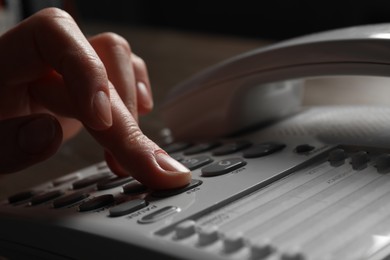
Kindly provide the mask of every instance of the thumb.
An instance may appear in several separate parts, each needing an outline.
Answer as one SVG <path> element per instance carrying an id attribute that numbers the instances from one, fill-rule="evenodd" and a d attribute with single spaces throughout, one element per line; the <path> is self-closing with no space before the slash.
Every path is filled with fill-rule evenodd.
<path id="1" fill-rule="evenodd" d="M 8 119 L 0 121 L 0 173 L 8 173 L 17 171 L 42 161 L 46 159 L 55 153 L 61 144 L 62 140 L 62 130 L 61 126 L 54 116 L 46 114 L 37 114 L 34 115 Z"/>

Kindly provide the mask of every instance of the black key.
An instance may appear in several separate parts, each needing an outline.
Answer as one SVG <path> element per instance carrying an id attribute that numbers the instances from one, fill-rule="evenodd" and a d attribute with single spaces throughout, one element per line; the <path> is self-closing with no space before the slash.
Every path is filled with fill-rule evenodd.
<path id="1" fill-rule="evenodd" d="M 240 158 L 230 158 L 232 159 L 228 159 L 220 161 L 216 163 L 214 163 L 202 169 L 202 176 L 205 177 L 209 177 L 221 175 L 228 173 L 234 170 L 246 165 L 246 162 Z"/>
<path id="2" fill-rule="evenodd" d="M 227 143 L 220 147 L 214 150 L 212 153 L 215 156 L 219 156 L 231 154 L 239 151 L 249 147 L 253 144 L 252 143 L 247 141 L 239 141 L 235 142 Z"/>
<path id="3" fill-rule="evenodd" d="M 98 209 L 108 205 L 114 203 L 114 196 L 110 194 L 105 194 L 94 198 L 85 202 L 80 205 L 79 206 L 79 211 L 83 212 L 85 211 L 89 211 Z"/>
<path id="4" fill-rule="evenodd" d="M 105 173 L 97 174 L 93 175 L 77 181 L 72 184 L 73 189 L 79 189 L 84 188 L 91 185 L 95 184 L 98 182 L 108 178 L 111 176 L 112 176 L 110 172 L 103 172 Z"/>
<path id="5" fill-rule="evenodd" d="M 194 179 L 188 184 L 188 185 L 181 188 L 171 189 L 167 190 L 155 191 L 150 194 L 155 197 L 168 197 L 176 195 L 182 193 L 191 189 L 202 184 L 202 181 Z"/>
<path id="6" fill-rule="evenodd" d="M 178 142 L 170 144 L 162 147 L 168 153 L 173 153 L 185 150 L 186 149 L 193 145 L 192 144 L 187 142 Z"/>
<path id="7" fill-rule="evenodd" d="M 109 189 L 123 185 L 133 180 L 133 178 L 131 177 L 114 177 L 112 178 L 103 180 L 97 183 L 97 189 L 100 190 L 104 190 Z"/>
<path id="8" fill-rule="evenodd" d="M 124 186 L 123 187 L 123 193 L 128 194 L 137 194 L 145 192 L 147 189 L 147 187 L 139 182 L 135 180 L 134 180 L 128 184 Z"/>
<path id="9" fill-rule="evenodd" d="M 285 148 L 286 146 L 285 144 L 281 143 L 274 142 L 270 142 L 268 143 L 264 143 L 255 145 L 247 150 L 243 152 L 243 157 L 246 158 L 254 158 L 261 157 L 272 154 L 281 150 Z"/>
<path id="10" fill-rule="evenodd" d="M 295 153 L 300 154 L 304 154 L 310 152 L 315 149 L 315 147 L 307 144 L 301 144 L 303 145 L 298 145 L 294 150 Z"/>
<path id="11" fill-rule="evenodd" d="M 208 151 L 212 149 L 221 145 L 219 142 L 212 142 L 210 143 L 203 143 L 197 144 L 190 148 L 184 151 L 184 155 L 192 155 Z"/>
<path id="12" fill-rule="evenodd" d="M 329 152 L 328 160 L 333 167 L 338 167 L 344 164 L 346 159 L 348 158 L 348 155 L 344 149 L 339 148 Z"/>
<path id="13" fill-rule="evenodd" d="M 111 217 L 116 217 L 126 215 L 136 211 L 147 206 L 148 205 L 146 201 L 141 199 L 136 199 L 134 200 L 128 201 L 111 208 L 110 208 L 109 212 Z"/>
<path id="14" fill-rule="evenodd" d="M 24 191 L 15 194 L 9 197 L 8 198 L 8 202 L 12 204 L 24 201 L 31 198 L 36 195 L 36 193 L 32 191 Z"/>
<path id="15" fill-rule="evenodd" d="M 75 203 L 81 201 L 86 198 L 89 197 L 89 194 L 84 192 L 76 192 L 60 198 L 59 198 L 53 201 L 53 207 L 55 208 L 59 208 L 67 206 Z"/>
<path id="16" fill-rule="evenodd" d="M 29 204 L 31 205 L 35 205 L 43 203 L 49 201 L 58 197 L 64 194 L 61 190 L 56 190 L 48 192 L 41 194 L 39 194 L 35 196 L 31 199 Z"/>
<path id="17" fill-rule="evenodd" d="M 197 157 L 184 159 L 180 161 L 180 163 L 187 167 L 190 170 L 194 170 L 212 162 L 213 162 L 212 158 L 211 158 L 207 156 L 199 156 Z"/>

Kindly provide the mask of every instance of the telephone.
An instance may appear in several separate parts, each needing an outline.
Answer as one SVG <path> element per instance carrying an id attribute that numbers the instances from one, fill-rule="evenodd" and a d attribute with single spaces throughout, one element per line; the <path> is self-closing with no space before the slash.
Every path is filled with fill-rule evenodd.
<path id="1" fill-rule="evenodd" d="M 249 52 L 216 65 L 180 84 L 169 94 L 161 111 L 165 121 L 172 131 L 176 141 L 163 147 L 172 156 L 192 170 L 194 178 L 189 185 L 175 190 L 152 191 L 130 177 L 125 178 L 115 177 L 104 162 L 80 170 L 0 200 L 0 256 L 6 259 L 153 259 L 279 259 L 283 260 L 336 259 L 389 259 L 390 253 L 390 107 L 339 106 L 301 108 L 302 87 L 305 78 L 336 75 L 359 75 L 390 76 L 390 24 L 348 28 L 306 36 Z"/>

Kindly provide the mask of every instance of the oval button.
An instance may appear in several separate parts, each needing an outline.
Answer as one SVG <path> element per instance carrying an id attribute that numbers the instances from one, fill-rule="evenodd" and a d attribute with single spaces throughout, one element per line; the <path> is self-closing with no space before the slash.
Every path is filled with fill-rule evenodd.
<path id="1" fill-rule="evenodd" d="M 160 209 L 145 216 L 138 220 L 138 223 L 143 224 L 147 224 L 155 222 L 160 220 L 173 214 L 181 211 L 182 210 L 178 207 L 174 206 L 167 206 L 165 207 Z"/>

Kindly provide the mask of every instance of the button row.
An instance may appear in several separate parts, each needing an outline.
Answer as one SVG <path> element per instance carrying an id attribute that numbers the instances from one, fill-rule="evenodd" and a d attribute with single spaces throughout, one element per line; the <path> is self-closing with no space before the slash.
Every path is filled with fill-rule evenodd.
<path id="1" fill-rule="evenodd" d="M 338 148 L 331 151 L 328 156 L 328 160 L 330 164 L 334 167 L 338 167 L 344 164 L 347 158 L 350 158 L 350 164 L 354 170 L 362 170 L 368 167 L 368 163 L 369 163 L 371 159 L 369 153 L 365 151 L 359 151 L 354 153 L 350 155 L 342 148 Z M 381 154 L 373 158 L 373 164 L 377 171 L 379 173 L 383 174 L 390 173 L 390 154 Z"/>
<path id="2" fill-rule="evenodd" d="M 238 141 L 222 144 L 219 142 L 201 143 L 193 145 L 192 143 L 178 142 L 180 143 L 173 143 L 164 147 L 165 150 L 169 153 L 183 152 L 184 155 L 193 155 L 204 152 L 211 151 L 213 156 L 219 156 L 232 154 L 242 150 L 247 149 L 249 150 L 244 151 L 243 156 L 246 158 L 253 158 L 260 157 L 271 154 L 278 151 L 282 150 L 286 145 L 281 143 L 275 142 L 269 142 L 258 144 L 253 146 L 251 142 L 247 141 Z M 298 147 L 298 153 L 305 153 L 311 151 L 314 147 L 306 145 L 301 146 L 303 147 Z M 176 157 L 177 160 L 182 157 Z"/>
<path id="3" fill-rule="evenodd" d="M 194 243 L 196 247 L 206 247 L 215 243 L 218 241 L 222 241 L 222 250 L 223 254 L 232 254 L 244 248 L 249 248 L 249 259 L 264 259 L 268 257 L 276 251 L 276 248 L 268 240 L 260 241 L 253 243 L 246 242 L 242 234 L 241 233 L 237 233 L 233 235 L 226 236 L 219 233 L 217 226 L 208 226 L 200 228 L 196 226 L 196 222 L 192 220 L 185 220 L 177 225 L 174 229 L 173 240 L 181 240 L 189 238 L 192 236 L 196 235 L 197 237 Z M 304 259 L 302 258 L 292 258 L 292 254 L 289 252 L 284 253 L 286 254 L 281 254 L 281 259 L 291 260 L 296 259 Z M 304 257 L 298 251 L 294 256 L 298 255 Z"/>

